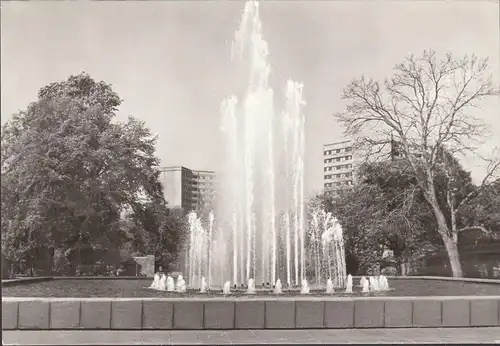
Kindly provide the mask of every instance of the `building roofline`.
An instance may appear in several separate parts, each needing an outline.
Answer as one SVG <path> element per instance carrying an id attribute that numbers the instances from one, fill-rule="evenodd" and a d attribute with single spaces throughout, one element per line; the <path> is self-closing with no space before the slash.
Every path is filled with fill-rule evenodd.
<path id="1" fill-rule="evenodd" d="M 189 171 L 193 173 L 211 173 L 216 174 L 216 171 L 208 170 L 196 170 L 188 168 L 184 166 L 166 166 L 158 168 L 163 171 L 168 170 L 180 170 L 184 169 Z"/>
<path id="2" fill-rule="evenodd" d="M 198 173 L 214 173 L 215 175 L 216 171 L 210 170 L 193 170 L 193 172 Z"/>
<path id="3" fill-rule="evenodd" d="M 337 144 L 352 143 L 352 140 L 344 140 L 346 141 L 341 141 L 329 143 L 327 144 L 323 144 L 323 147 L 332 145 Z"/>
<path id="4" fill-rule="evenodd" d="M 183 169 L 192 170 L 188 168 L 183 166 L 163 166 L 165 167 L 160 167 L 160 170 L 177 169 Z"/>

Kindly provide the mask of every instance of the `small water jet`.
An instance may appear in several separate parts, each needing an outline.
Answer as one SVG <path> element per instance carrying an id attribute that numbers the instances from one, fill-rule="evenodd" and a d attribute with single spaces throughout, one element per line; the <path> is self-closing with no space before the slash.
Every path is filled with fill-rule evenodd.
<path id="1" fill-rule="evenodd" d="M 388 291 L 389 289 L 388 281 L 386 277 L 384 275 L 380 275 L 382 276 L 379 276 L 378 287 L 380 291 Z"/>
<path id="2" fill-rule="evenodd" d="M 184 280 L 182 275 L 180 275 L 177 277 L 177 281 L 176 288 L 177 292 L 181 293 L 185 293 L 186 291 L 186 284 L 185 280 Z"/>
<path id="3" fill-rule="evenodd" d="M 200 293 L 206 293 L 207 291 L 207 286 L 208 286 L 206 282 L 205 277 L 202 277 L 201 282 Z"/>
<path id="4" fill-rule="evenodd" d="M 158 289 L 163 291 L 166 290 L 166 276 L 163 274 L 161 274 L 158 286 Z"/>
<path id="5" fill-rule="evenodd" d="M 365 282 L 367 282 L 367 280 L 365 276 L 362 276 L 360 280 L 359 288 L 360 287 L 362 288 L 365 287 Z"/>
<path id="6" fill-rule="evenodd" d="M 370 291 L 370 286 L 369 281 L 365 279 L 366 280 L 362 281 L 362 292 L 365 293 L 369 293 Z"/>
<path id="7" fill-rule="evenodd" d="M 351 274 L 350 273 L 347 277 L 346 291 L 344 292 L 349 293 L 353 293 L 353 279 Z"/>
<path id="8" fill-rule="evenodd" d="M 379 285 L 379 281 L 377 277 L 370 277 L 369 280 L 370 286 L 370 290 L 376 292 L 380 290 Z"/>
<path id="9" fill-rule="evenodd" d="M 150 288 L 155 289 L 159 289 L 159 286 L 160 276 L 157 272 L 154 276 L 154 278 L 153 282 L 150 286 Z"/>
<path id="10" fill-rule="evenodd" d="M 248 281 L 248 285 L 247 292 L 245 293 L 250 294 L 254 294 L 256 293 L 255 289 L 255 285 L 253 277 L 252 279 L 251 277 Z"/>
<path id="11" fill-rule="evenodd" d="M 276 282 L 274 290 L 274 294 L 281 294 L 282 292 L 282 284 L 280 279 L 278 278 Z"/>
<path id="12" fill-rule="evenodd" d="M 333 282 L 330 278 L 327 281 L 326 288 L 326 292 L 327 294 L 331 294 L 335 292 Z"/>
<path id="13" fill-rule="evenodd" d="M 231 285 L 230 281 L 228 281 L 224 283 L 223 288 L 223 294 L 226 295 L 231 294 Z"/>
<path id="14" fill-rule="evenodd" d="M 169 275 L 168 275 L 166 279 L 166 289 L 168 292 L 172 292 L 175 291 L 175 283 L 173 278 Z"/>
<path id="15" fill-rule="evenodd" d="M 310 292 L 310 290 L 308 284 L 307 279 L 303 278 L 305 279 L 302 279 L 301 286 L 301 294 L 309 294 Z"/>

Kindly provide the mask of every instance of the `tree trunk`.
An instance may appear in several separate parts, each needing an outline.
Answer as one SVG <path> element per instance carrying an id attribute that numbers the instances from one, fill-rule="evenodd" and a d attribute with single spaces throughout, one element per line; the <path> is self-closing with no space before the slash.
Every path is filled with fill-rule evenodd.
<path id="1" fill-rule="evenodd" d="M 448 236 L 443 236 L 443 240 L 446 248 L 450 263 L 453 275 L 453 277 L 463 277 L 463 273 L 459 255 L 457 243 L 454 240 L 454 239 Z"/>
<path id="2" fill-rule="evenodd" d="M 437 200 L 434 198 L 428 198 L 427 200 L 431 206 L 437 222 L 439 229 L 439 233 L 443 240 L 447 253 L 449 259 L 453 277 L 463 277 L 463 273 L 458 250 L 457 238 L 456 233 L 452 235 L 452 231 L 450 230 L 445 218 L 444 214 L 438 204 Z"/>

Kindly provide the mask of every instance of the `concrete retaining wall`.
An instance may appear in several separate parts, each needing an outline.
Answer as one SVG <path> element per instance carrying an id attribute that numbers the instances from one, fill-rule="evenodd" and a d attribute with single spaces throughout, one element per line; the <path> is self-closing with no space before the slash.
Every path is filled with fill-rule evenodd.
<path id="1" fill-rule="evenodd" d="M 328 297 L 264 298 L 188 298 L 184 299 L 174 298 L 18 298 L 6 297 L 2 299 L 2 329 L 38 330 L 43 329 L 97 329 L 110 330 L 165 329 L 283 329 L 306 328 L 350 328 L 445 327 L 500 326 L 500 296 L 465 296 L 461 297 L 369 297 L 343 298 Z"/>

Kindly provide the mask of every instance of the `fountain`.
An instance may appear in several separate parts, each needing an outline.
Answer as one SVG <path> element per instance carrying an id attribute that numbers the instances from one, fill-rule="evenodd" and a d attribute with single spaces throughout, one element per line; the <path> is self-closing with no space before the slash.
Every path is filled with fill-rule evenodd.
<path id="1" fill-rule="evenodd" d="M 254 294 L 256 293 L 255 289 L 255 285 L 253 277 L 252 279 L 251 277 L 248 281 L 247 294 Z"/>
<path id="2" fill-rule="evenodd" d="M 207 284 L 204 276 L 203 278 L 202 276 L 201 283 L 200 293 L 206 293 L 207 291 Z"/>
<path id="3" fill-rule="evenodd" d="M 282 292 L 282 287 L 281 280 L 278 278 L 276 282 L 274 290 L 274 294 L 281 294 Z"/>
<path id="4" fill-rule="evenodd" d="M 191 288 L 199 288 L 201 277 L 206 276 L 209 285 L 229 281 L 238 286 L 252 278 L 260 282 L 275 282 L 279 279 L 290 287 L 300 287 L 302 280 L 306 278 L 308 269 L 314 261 L 320 263 L 316 272 L 316 281 L 335 276 L 339 286 L 345 285 L 345 269 L 342 230 L 336 219 L 331 214 L 317 210 L 321 224 L 315 230 L 313 225 L 307 225 L 307 212 L 304 197 L 304 136 L 305 118 L 303 111 L 302 84 L 291 80 L 287 81 L 285 91 L 286 104 L 284 112 L 275 112 L 274 93 L 268 82 L 271 69 L 268 62 L 268 46 L 262 35 L 262 26 L 259 13 L 259 2 L 249 1 L 245 5 L 240 26 L 236 33 L 231 53 L 232 59 L 247 69 L 246 91 L 241 99 L 234 95 L 230 96 L 221 103 L 222 120 L 221 125 L 227 151 L 223 153 L 225 159 L 218 178 L 220 188 L 216 211 L 204 216 L 193 213 L 189 214 L 189 237 L 187 265 L 188 281 Z M 318 234 L 319 249 L 311 259 L 309 246 L 311 234 Z"/>
<path id="5" fill-rule="evenodd" d="M 329 278 L 327 281 L 326 288 L 326 292 L 327 294 L 331 294 L 335 292 L 334 290 L 333 281 Z"/>
<path id="6" fill-rule="evenodd" d="M 248 292 L 253 291 L 249 280 L 263 282 L 285 282 L 288 287 L 303 287 L 309 277 L 316 285 L 324 284 L 327 278 L 334 278 L 333 285 L 344 288 L 346 276 L 345 259 L 342 228 L 337 219 L 318 205 L 312 205 L 307 210 L 304 195 L 305 117 L 303 111 L 305 103 L 302 96 L 303 84 L 290 80 L 286 81 L 285 94 L 286 105 L 283 112 L 275 112 L 274 93 L 268 82 L 271 69 L 268 62 L 268 46 L 262 35 L 262 25 L 259 13 L 259 2 L 249 1 L 245 5 L 239 29 L 235 34 L 231 55 L 232 59 L 239 62 L 247 71 L 246 89 L 241 100 L 234 94 L 221 102 L 221 128 L 225 142 L 224 163 L 218 176 L 220 190 L 215 211 L 203 216 L 191 211 L 188 216 L 189 232 L 186 261 L 187 284 L 204 292 L 214 285 L 230 282 L 237 287 L 249 281 Z M 179 275 L 175 291 L 186 292 L 186 281 Z M 155 277 L 152 288 L 160 285 L 161 278 Z M 174 290 L 167 279 L 167 291 Z"/>
<path id="7" fill-rule="evenodd" d="M 367 280 L 365 276 L 362 276 L 360 280 L 360 284 L 359 287 L 365 287 L 365 282 L 367 282 Z"/>
<path id="8" fill-rule="evenodd" d="M 223 294 L 226 295 L 231 294 L 231 285 L 230 281 L 228 281 L 224 283 L 223 288 Z"/>
<path id="9" fill-rule="evenodd" d="M 352 276 L 350 273 L 347 277 L 346 291 L 344 292 L 349 293 L 353 293 L 353 281 Z"/>

